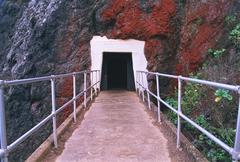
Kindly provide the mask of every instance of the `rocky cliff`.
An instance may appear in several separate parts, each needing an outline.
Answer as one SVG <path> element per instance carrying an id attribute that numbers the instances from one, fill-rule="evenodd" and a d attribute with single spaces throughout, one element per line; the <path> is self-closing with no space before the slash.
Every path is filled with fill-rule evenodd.
<path id="1" fill-rule="evenodd" d="M 197 70 L 207 58 L 207 52 L 209 48 L 213 48 L 218 44 L 220 39 L 224 36 L 224 21 L 227 15 L 231 14 L 233 11 L 239 14 L 239 4 L 238 0 L 190 0 L 149 0 L 147 1 L 141 0 L 41 0 L 37 1 L 33 0 L 1 0 L 0 5 L 0 75 L 1 79 L 17 79 L 48 75 L 89 69 L 91 65 L 90 52 L 90 41 L 94 35 L 105 35 L 109 38 L 122 39 L 129 39 L 131 38 L 146 41 L 145 49 L 145 53 L 148 64 L 148 70 L 169 73 L 173 73 L 186 75 Z M 6 87 L 7 97 L 6 95 L 8 126 L 8 141 L 11 142 L 29 129 L 50 112 L 49 99 L 49 93 L 50 91 L 48 83 L 40 83 L 26 86 Z M 20 161 L 24 159 L 48 136 L 51 130 L 49 125 L 48 128 L 43 130 L 37 135 L 38 141 L 31 139 L 22 145 L 11 158 Z M 57 81 L 57 101 L 59 106 L 64 101 L 72 96 L 72 91 L 68 88 L 72 84 L 70 79 Z M 28 144 L 29 149 L 23 154 L 17 153 Z"/>

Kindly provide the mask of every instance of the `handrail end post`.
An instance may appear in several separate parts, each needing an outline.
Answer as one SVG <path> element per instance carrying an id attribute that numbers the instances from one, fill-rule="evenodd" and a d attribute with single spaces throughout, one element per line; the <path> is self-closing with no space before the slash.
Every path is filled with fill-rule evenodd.
<path id="1" fill-rule="evenodd" d="M 5 155 L 1 158 L 3 162 L 7 162 L 8 161 L 7 144 L 7 139 L 6 122 L 5 112 L 4 95 L 4 81 L 2 80 L 0 80 L 0 130 L 1 128 L 0 133 L 1 149 L 3 150 L 4 154 Z"/>
<path id="2" fill-rule="evenodd" d="M 53 135 L 53 139 L 55 148 L 59 147 L 58 146 L 57 137 L 57 131 L 56 116 L 56 96 L 55 85 L 56 87 L 55 82 L 55 76 L 53 75 L 51 75 L 51 90 L 52 106 L 52 115 L 53 113 L 52 119 Z"/>
<path id="3" fill-rule="evenodd" d="M 90 75 L 90 86 L 91 86 L 90 91 L 91 95 L 90 93 L 91 98 L 91 102 L 93 99 L 93 72 L 91 70 Z"/>
<path id="4" fill-rule="evenodd" d="M 74 98 L 73 105 L 73 119 L 76 124 L 76 72 L 73 72 L 73 100 Z"/>
<path id="5" fill-rule="evenodd" d="M 87 91 L 86 93 L 87 89 L 87 70 L 85 70 L 84 73 L 84 108 L 87 108 L 87 100 L 86 102 L 87 98 Z"/>
<path id="6" fill-rule="evenodd" d="M 181 77 L 183 76 L 179 75 L 178 78 L 178 107 L 177 114 L 178 118 L 177 131 L 177 146 L 178 150 L 180 148 L 180 144 L 181 142 L 180 143 L 181 128 L 181 119 L 180 115 L 182 111 L 181 109 L 182 99 L 182 82 Z"/>
<path id="7" fill-rule="evenodd" d="M 235 160 L 239 160 L 240 158 L 240 85 L 238 88 L 238 99 L 239 97 L 238 106 L 238 110 L 237 123 L 236 128 L 235 141 L 233 150 L 232 155 L 232 159 Z"/>
<path id="8" fill-rule="evenodd" d="M 160 88 L 159 81 L 159 77 L 157 73 L 155 73 L 156 81 L 157 95 L 158 99 L 157 97 L 157 103 L 158 109 L 157 107 L 158 118 L 158 122 L 161 123 L 161 107 L 159 99 L 160 97 Z"/>

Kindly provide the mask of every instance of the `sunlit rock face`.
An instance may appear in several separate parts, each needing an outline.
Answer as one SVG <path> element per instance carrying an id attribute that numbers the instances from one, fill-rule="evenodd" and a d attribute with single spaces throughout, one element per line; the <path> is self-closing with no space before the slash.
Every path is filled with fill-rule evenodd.
<path id="1" fill-rule="evenodd" d="M 7 79 L 18 79 L 90 69 L 91 64 L 90 49 L 90 41 L 94 35 L 108 36 L 108 38 L 121 39 L 136 39 L 146 41 L 145 48 L 145 55 L 148 62 L 147 70 L 168 73 L 187 74 L 197 69 L 206 58 L 206 50 L 215 46 L 218 39 L 220 39 L 223 32 L 223 21 L 225 17 L 239 2 L 234 0 L 209 0 L 205 1 L 193 0 L 189 1 L 169 0 L 74 0 L 20 0 L 16 1 L 8 0 L 0 0 L 0 78 Z M 20 87 L 22 86 L 6 88 L 7 95 L 6 99 L 7 105 L 8 131 L 8 141 L 11 142 L 28 130 L 51 112 L 49 83 L 41 83 Z M 12 161 L 21 161 L 27 157 L 51 132 L 50 125 L 35 136 L 38 140 L 31 138 L 20 147 L 11 158 Z M 57 82 L 57 102 L 58 106 L 62 104 L 72 96 L 71 79 L 66 80 L 61 80 Z M 59 118 L 59 124 L 71 111 L 67 110 Z M 28 149 L 23 152 L 21 151 L 28 145 Z M 163 84 L 167 86 L 167 82 L 163 80 Z"/>

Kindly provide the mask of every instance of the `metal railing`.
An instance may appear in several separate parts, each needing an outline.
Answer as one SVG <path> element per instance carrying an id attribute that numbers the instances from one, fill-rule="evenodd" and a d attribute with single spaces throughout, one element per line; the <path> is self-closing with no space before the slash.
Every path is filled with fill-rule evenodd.
<path id="1" fill-rule="evenodd" d="M 84 71 L 65 74 L 34 78 L 17 80 L 8 81 L 0 80 L 0 143 L 1 141 L 0 157 L 2 162 L 7 162 L 9 153 L 10 153 L 20 144 L 24 141 L 31 135 L 45 125 L 48 121 L 52 119 L 53 133 L 53 141 L 56 148 L 58 147 L 58 143 L 56 118 L 57 114 L 64 110 L 68 106 L 73 103 L 73 119 L 76 123 L 76 113 L 77 99 L 83 95 L 84 97 L 84 107 L 87 108 L 87 92 L 90 90 L 91 101 L 93 98 L 93 89 L 95 89 L 95 96 L 100 89 L 100 70 L 94 70 L 92 71 Z M 7 138 L 6 125 L 5 115 L 4 94 L 4 86 L 12 86 L 25 84 L 29 84 L 43 81 L 50 81 L 51 87 L 51 93 L 52 111 L 50 115 L 45 118 L 39 123 L 8 146 L 7 142 Z M 56 92 L 55 88 L 56 84 L 56 79 L 64 78 L 66 77 L 72 77 L 73 83 L 73 98 L 64 104 L 60 108 L 56 109 L 56 98 L 55 94 Z M 84 90 L 77 94 L 76 93 L 76 76 L 83 75 L 84 77 Z M 87 88 L 87 75 L 90 74 L 91 85 Z"/>
<path id="2" fill-rule="evenodd" d="M 161 113 L 160 109 L 160 103 L 164 104 L 164 105 L 176 114 L 178 118 L 177 123 L 177 148 L 181 147 L 180 146 L 181 121 L 181 119 L 183 119 L 201 132 L 225 150 L 230 154 L 231 154 L 233 161 L 235 161 L 240 160 L 240 86 L 231 85 L 219 83 L 203 80 L 185 77 L 166 74 L 151 72 L 141 71 L 137 71 L 136 80 L 136 84 L 137 86 L 136 90 L 140 97 L 142 94 L 142 98 L 144 102 L 145 94 L 145 90 L 147 93 L 148 105 L 149 109 L 151 109 L 150 104 L 150 95 L 157 99 L 157 110 L 158 122 L 161 122 L 160 113 Z M 181 107 L 182 99 L 182 83 L 183 81 L 196 83 L 210 86 L 220 88 L 227 89 L 235 92 L 238 93 L 239 102 L 238 109 L 238 113 L 236 129 L 235 140 L 234 147 L 233 148 L 229 146 L 211 133 L 190 119 L 190 118 L 183 114 Z M 178 105 L 177 110 L 165 101 L 160 97 L 159 84 L 159 77 L 165 77 L 175 79 L 179 80 L 178 81 Z M 148 85 L 144 85 L 144 80 L 143 82 L 144 74 L 147 78 L 147 75 L 155 75 L 156 79 L 157 94 L 155 95 L 154 93 L 149 90 Z"/>

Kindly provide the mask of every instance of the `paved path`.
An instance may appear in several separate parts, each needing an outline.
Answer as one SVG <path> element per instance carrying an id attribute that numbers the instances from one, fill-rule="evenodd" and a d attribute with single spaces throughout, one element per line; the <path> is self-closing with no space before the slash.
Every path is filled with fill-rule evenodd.
<path id="1" fill-rule="evenodd" d="M 159 130 L 159 129 L 152 125 L 153 120 L 145 111 L 145 106 L 139 102 L 139 99 L 134 92 L 122 91 L 106 91 L 100 93 L 96 100 L 92 105 L 90 109 L 87 113 L 82 123 L 73 133 L 66 143 L 65 148 L 61 155 L 57 158 L 56 162 L 171 162 L 167 146 L 167 141 Z"/>

